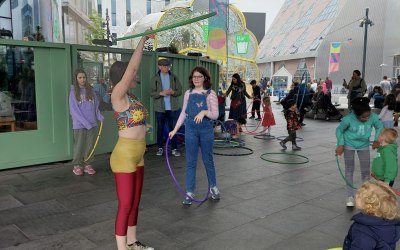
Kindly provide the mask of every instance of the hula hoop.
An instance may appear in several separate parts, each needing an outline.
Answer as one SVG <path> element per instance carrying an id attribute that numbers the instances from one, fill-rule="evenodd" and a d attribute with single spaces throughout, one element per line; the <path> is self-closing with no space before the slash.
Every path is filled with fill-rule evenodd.
<path id="1" fill-rule="evenodd" d="M 186 194 L 186 193 L 183 189 L 180 184 L 177 180 L 173 172 L 169 161 L 168 153 L 168 147 L 170 140 L 169 136 L 168 136 L 165 147 L 165 152 L 166 152 L 165 156 L 167 164 L 167 167 L 170 173 L 176 188 L 183 197 L 188 198 L 193 202 L 200 203 L 202 203 L 208 200 L 208 196 L 210 192 L 210 185 L 208 185 L 207 192 L 203 200 L 198 200 L 194 199 Z M 175 133 L 178 134 L 185 136 L 181 133 Z"/>
<path id="2" fill-rule="evenodd" d="M 345 182 L 347 186 L 353 189 L 357 189 L 358 188 L 354 187 L 354 185 L 348 181 L 343 173 L 342 169 L 340 167 L 339 158 L 340 157 L 336 155 L 336 160 L 338 169 L 340 174 L 342 178 Z"/>
<path id="3" fill-rule="evenodd" d="M 214 147 L 224 148 L 235 147 L 239 147 L 240 145 L 240 143 L 236 141 L 232 140 L 216 139 L 214 139 Z"/>
<path id="4" fill-rule="evenodd" d="M 257 125 L 253 125 L 255 126 L 255 129 L 251 131 L 248 130 L 250 129 L 248 129 L 246 124 L 242 125 L 245 127 L 246 132 L 244 131 L 241 133 L 248 134 L 252 134 L 250 135 L 258 134 L 259 132 L 257 133 L 255 132 L 260 126 L 262 122 L 263 116 L 265 115 L 263 114 L 260 121 L 259 121 Z M 259 99 L 253 99 L 252 102 L 250 102 L 246 109 L 246 115 L 252 113 L 251 111 L 249 112 L 247 112 L 250 107 L 250 105 L 251 105 L 256 101 L 260 101 L 261 104 L 261 100 Z M 263 112 L 264 113 L 264 111 L 258 110 L 253 111 L 256 112 L 261 112 L 259 113 Z"/>
<path id="5" fill-rule="evenodd" d="M 272 152 L 268 153 L 265 153 L 260 156 L 261 159 L 266 161 L 269 162 L 281 164 L 289 164 L 293 165 L 300 164 L 304 164 L 309 162 L 309 158 L 305 156 L 293 153 L 279 152 Z M 293 162 L 281 161 L 271 160 L 267 158 L 263 157 L 266 155 L 289 155 L 294 156 L 305 159 L 304 161 L 300 162 Z"/>
<path id="6" fill-rule="evenodd" d="M 230 154 L 228 153 L 221 153 L 213 152 L 213 154 L 221 156 L 245 156 L 253 154 L 254 151 L 251 149 L 247 147 L 241 146 L 236 147 L 234 148 L 239 148 L 247 150 L 249 152 L 243 153 Z"/>
<path id="7" fill-rule="evenodd" d="M 258 139 L 267 140 L 271 140 L 276 139 L 276 137 L 271 135 L 263 134 L 257 134 L 259 135 L 255 135 L 254 138 Z"/>
<path id="8" fill-rule="evenodd" d="M 212 12 L 210 13 L 193 18 L 188 19 L 183 21 L 178 22 L 174 24 L 168 25 L 167 26 L 148 31 L 129 36 L 117 38 L 116 37 L 115 41 L 120 41 L 148 35 L 174 28 L 192 23 L 205 19 L 209 18 L 217 14 L 216 12 Z"/>
<path id="9" fill-rule="evenodd" d="M 304 138 L 300 137 L 296 137 L 296 142 L 300 142 L 304 141 Z M 286 136 L 280 136 L 276 137 L 276 139 L 281 141 L 285 139 L 283 138 L 286 138 Z"/>
<path id="10" fill-rule="evenodd" d="M 101 121 L 100 124 L 100 126 L 98 134 L 94 145 L 87 159 L 85 159 L 85 162 L 89 160 L 92 156 L 96 147 L 97 147 L 98 141 L 101 134 L 103 125 L 103 121 Z"/>

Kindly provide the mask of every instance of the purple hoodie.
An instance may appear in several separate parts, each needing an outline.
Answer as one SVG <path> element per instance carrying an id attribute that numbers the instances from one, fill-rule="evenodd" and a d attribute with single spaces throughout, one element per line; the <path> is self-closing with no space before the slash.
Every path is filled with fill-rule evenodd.
<path id="1" fill-rule="evenodd" d="M 86 88 L 80 88 L 81 101 L 79 103 L 75 97 L 74 86 L 72 86 L 70 91 L 69 100 L 70 113 L 72 118 L 73 125 L 73 129 L 81 129 L 83 128 L 90 129 L 97 126 L 97 121 L 103 121 L 104 119 L 100 112 L 99 107 L 99 102 L 96 95 L 93 93 L 93 100 L 87 101 L 85 98 Z"/>

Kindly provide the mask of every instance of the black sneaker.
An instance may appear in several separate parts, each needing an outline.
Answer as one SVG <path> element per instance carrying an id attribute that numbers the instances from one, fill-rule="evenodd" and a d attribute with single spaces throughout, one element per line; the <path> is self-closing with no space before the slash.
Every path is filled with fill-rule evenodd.
<path id="1" fill-rule="evenodd" d="M 256 116 L 253 116 L 249 117 L 249 119 L 254 119 L 255 117 Z"/>
<path id="2" fill-rule="evenodd" d="M 287 148 L 287 147 L 283 141 L 280 141 L 280 144 L 285 151 Z"/>
<path id="3" fill-rule="evenodd" d="M 299 125 L 304 126 L 307 124 L 302 123 Z"/>

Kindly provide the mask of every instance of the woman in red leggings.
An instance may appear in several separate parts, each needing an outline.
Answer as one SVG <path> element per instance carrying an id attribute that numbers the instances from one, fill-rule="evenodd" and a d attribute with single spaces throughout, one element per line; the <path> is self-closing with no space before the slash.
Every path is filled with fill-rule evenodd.
<path id="1" fill-rule="evenodd" d="M 111 100 L 117 122 L 119 138 L 111 156 L 110 163 L 116 182 L 116 188 L 118 199 L 118 209 L 115 226 L 116 239 L 118 250 L 153 250 L 153 248 L 144 245 L 137 240 L 136 231 L 139 204 L 142 190 L 144 171 L 144 160 L 143 158 L 146 146 L 145 138 L 146 134 L 146 122 L 147 110 L 138 98 L 130 93 L 130 89 L 135 88 L 137 84 L 135 80 L 142 56 L 144 44 L 146 40 L 153 37 L 146 36 L 142 37 L 129 62 L 129 63 L 116 61 L 110 68 L 110 80 L 114 86 L 112 91 Z"/>

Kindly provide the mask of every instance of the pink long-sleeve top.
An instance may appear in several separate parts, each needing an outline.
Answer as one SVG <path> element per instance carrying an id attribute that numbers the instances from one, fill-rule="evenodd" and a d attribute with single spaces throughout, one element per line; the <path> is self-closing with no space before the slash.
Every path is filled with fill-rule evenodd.
<path id="1" fill-rule="evenodd" d="M 218 101 L 217 96 L 215 92 L 211 90 L 211 91 L 207 96 L 206 101 L 207 99 L 207 103 L 208 111 L 206 115 L 209 119 L 215 120 L 217 119 L 219 114 L 218 107 Z M 186 117 L 186 110 L 189 97 L 190 94 L 193 93 L 201 94 L 202 93 L 206 94 L 208 90 L 197 90 L 193 89 L 191 93 L 189 89 L 185 92 L 182 110 L 178 119 L 176 126 L 180 127 L 184 122 Z"/>

